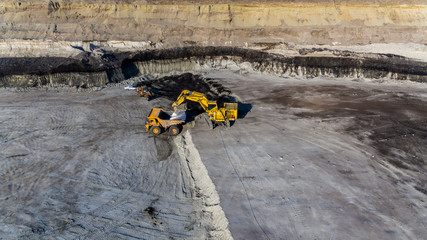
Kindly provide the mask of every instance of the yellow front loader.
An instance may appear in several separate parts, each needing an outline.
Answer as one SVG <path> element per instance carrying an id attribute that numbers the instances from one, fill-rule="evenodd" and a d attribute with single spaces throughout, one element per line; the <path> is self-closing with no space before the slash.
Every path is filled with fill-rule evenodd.
<path id="1" fill-rule="evenodd" d="M 224 123 L 227 127 L 231 126 L 230 121 L 236 121 L 238 114 L 238 103 L 219 103 L 216 101 L 212 101 L 208 100 L 205 94 L 201 93 L 195 91 L 183 90 L 177 99 L 172 105 L 176 109 L 180 105 L 186 100 L 197 102 L 199 103 L 207 114 L 210 121 L 208 121 L 210 128 L 213 128 L 213 124 L 219 123 Z"/>
<path id="2" fill-rule="evenodd" d="M 150 89 L 146 86 L 136 87 L 136 92 L 141 96 L 139 97 L 144 97 L 149 101 L 153 98 L 154 94 L 151 89 Z"/>
<path id="3" fill-rule="evenodd" d="M 136 90 L 136 92 L 140 97 L 144 97 L 145 98 L 149 101 L 155 96 L 155 94 L 152 89 L 146 86 L 135 87 L 131 86 L 127 86 L 123 88 L 127 90 Z"/>

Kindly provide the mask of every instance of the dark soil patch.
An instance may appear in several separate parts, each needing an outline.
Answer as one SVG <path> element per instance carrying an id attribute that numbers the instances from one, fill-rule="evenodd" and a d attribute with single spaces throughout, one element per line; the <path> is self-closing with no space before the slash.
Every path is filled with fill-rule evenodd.
<path id="1" fill-rule="evenodd" d="M 143 83 L 150 87 L 155 89 L 162 96 L 170 100 L 175 101 L 182 91 L 185 90 L 195 91 L 203 93 L 211 100 L 217 100 L 220 95 L 229 94 L 232 92 L 225 88 L 219 83 L 212 79 L 206 79 L 201 75 L 196 75 L 189 73 L 183 73 L 185 74 L 178 75 L 168 76 L 150 81 Z"/>
<path id="2" fill-rule="evenodd" d="M 427 110 L 425 102 L 402 93 L 392 93 L 377 91 L 368 91 L 340 86 L 315 86 L 305 87 L 299 86 L 276 90 L 271 93 L 268 98 L 260 99 L 265 102 L 282 105 L 288 108 L 298 108 L 302 110 L 294 115 L 304 118 L 319 118 L 323 120 L 333 120 L 338 121 L 343 118 L 350 117 L 354 120 L 344 131 L 371 145 L 390 163 L 399 168 L 423 173 L 427 173 L 427 126 Z"/>
<path id="3" fill-rule="evenodd" d="M 40 226 L 31 226 L 31 229 L 32 233 L 39 234 L 44 234 L 46 231 L 44 227 Z"/>
<path id="4" fill-rule="evenodd" d="M 156 211 L 154 207 L 149 207 L 144 210 L 150 217 L 154 218 L 156 215 Z"/>
<path id="5" fill-rule="evenodd" d="M 168 76 L 144 82 L 139 85 L 145 85 L 149 87 L 155 92 L 157 97 L 165 98 L 173 102 L 179 97 L 180 93 L 184 90 L 196 91 L 205 94 L 208 100 L 217 101 L 220 105 L 224 102 L 238 102 L 238 117 L 243 119 L 253 106 L 248 103 L 242 103 L 238 101 L 231 95 L 233 93 L 229 89 L 223 86 L 219 81 L 210 78 L 206 78 L 201 75 L 195 75 L 191 73 L 183 73 L 185 74 Z M 199 103 L 190 101 L 185 101 L 187 108 L 187 121 L 192 121 L 198 115 L 205 112 Z"/>
<path id="6" fill-rule="evenodd" d="M 157 218 L 158 214 L 158 210 L 156 208 L 149 206 L 151 207 L 146 208 L 144 211 L 148 216 L 151 220 L 152 222 L 152 226 L 155 227 L 164 223 Z"/>

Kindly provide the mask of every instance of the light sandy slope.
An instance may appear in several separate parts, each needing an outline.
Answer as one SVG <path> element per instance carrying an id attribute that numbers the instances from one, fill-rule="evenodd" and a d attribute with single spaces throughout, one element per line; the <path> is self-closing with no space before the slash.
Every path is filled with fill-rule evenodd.
<path id="1" fill-rule="evenodd" d="M 331 44 L 335 42 L 344 45 L 379 43 L 416 43 L 425 44 L 425 35 L 427 27 L 427 10 L 426 2 L 422 0 L 378 0 L 374 1 L 358 0 L 333 0 L 311 1 L 307 0 L 267 1 L 173 1 L 142 1 L 138 0 L 120 1 L 61 1 L 35 0 L 29 1 L 9 0 L 0 2 L 0 40 L 25 39 L 83 41 L 106 41 L 111 40 L 150 41 L 154 44 L 163 44 L 169 47 L 177 47 L 195 44 L 205 46 L 213 45 L 222 46 L 237 46 L 293 42 L 301 44 Z"/>
<path id="2" fill-rule="evenodd" d="M 190 131 L 194 142 L 215 185 L 221 200 L 221 205 L 225 212 L 230 224 L 230 231 L 235 239 L 421 239 L 427 235 L 427 204 L 427 196 L 414 188 L 415 182 L 420 181 L 425 188 L 426 175 L 425 164 L 427 156 L 425 150 L 421 150 L 421 166 L 408 169 L 399 168 L 391 164 L 384 156 L 379 155 L 376 149 L 344 131 L 355 123 L 358 111 L 354 109 L 354 117 L 336 114 L 325 117 L 305 117 L 297 112 L 317 113 L 331 105 L 347 102 L 351 96 L 355 96 L 353 103 L 367 99 L 378 99 L 378 105 L 387 94 L 406 93 L 426 101 L 426 86 L 421 84 L 385 84 L 357 82 L 346 80 L 326 80 L 318 79 L 307 81 L 270 77 L 263 75 L 251 74 L 244 76 L 222 71 L 208 74 L 230 88 L 243 102 L 252 104 L 252 109 L 244 119 L 239 119 L 229 130 L 219 127 L 210 132 L 205 124 L 199 123 Z M 336 91 L 332 93 L 321 95 L 313 89 L 321 85 L 332 87 L 351 87 L 349 92 Z M 289 108 L 285 103 L 297 102 L 302 99 L 319 103 L 320 109 L 310 109 L 309 105 Z M 414 115 L 410 118 L 427 122 L 427 112 L 421 109 L 419 115 Z M 287 95 L 280 96 L 276 93 L 288 89 L 295 89 L 299 91 L 290 90 Z M 273 98 L 283 99 L 283 104 L 270 102 Z M 362 93 L 358 89 L 366 90 L 368 96 L 356 96 Z M 419 142 L 413 147 L 423 149 L 423 143 Z M 363 129 L 363 134 L 370 134 L 372 129 Z M 384 113 L 378 112 L 373 118 L 379 117 Z M 385 116 L 393 119 L 400 116 Z M 303 87 L 307 92 L 295 87 Z M 335 98 L 335 102 L 327 101 Z"/>
<path id="3" fill-rule="evenodd" d="M 103 42 L 95 41 L 91 42 L 77 41 L 57 41 L 35 40 L 15 40 L 0 40 L 0 57 L 6 58 L 11 57 L 75 57 L 83 51 L 95 53 L 95 55 L 100 54 L 104 51 L 139 51 L 162 48 L 164 47 L 161 43 L 154 45 L 149 41 L 107 41 Z M 272 45 L 265 45 L 250 47 L 248 48 L 259 50 L 266 49 L 269 53 L 273 53 L 288 56 L 299 56 L 302 49 L 318 49 L 306 55 L 319 56 L 326 56 L 333 55 L 333 51 L 348 51 L 363 54 L 375 53 L 382 54 L 392 54 L 422 61 L 427 61 L 427 48 L 426 44 L 408 43 L 379 43 L 360 45 L 343 46 L 339 42 L 335 45 L 303 45 L 291 42 L 291 43 Z"/>

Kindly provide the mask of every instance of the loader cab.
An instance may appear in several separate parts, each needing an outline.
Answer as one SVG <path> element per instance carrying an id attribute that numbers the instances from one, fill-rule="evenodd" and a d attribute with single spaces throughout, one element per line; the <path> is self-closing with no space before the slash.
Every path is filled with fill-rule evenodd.
<path id="1" fill-rule="evenodd" d="M 215 103 L 208 103 L 208 107 L 207 110 L 209 111 L 215 108 L 216 106 L 217 108 L 217 104 Z"/>

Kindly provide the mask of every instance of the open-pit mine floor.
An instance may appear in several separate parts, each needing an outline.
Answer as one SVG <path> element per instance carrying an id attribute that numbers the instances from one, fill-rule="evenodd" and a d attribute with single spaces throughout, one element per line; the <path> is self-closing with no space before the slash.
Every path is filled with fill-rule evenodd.
<path id="1" fill-rule="evenodd" d="M 145 118 L 152 107 L 168 107 L 177 93 L 165 88 L 158 98 L 147 101 L 118 85 L 95 88 L 13 88 L 0 90 L 0 239 L 207 239 L 410 239 L 421 239 L 427 235 L 427 107 L 427 85 L 418 82 L 319 77 L 305 80 L 293 77 L 276 77 L 259 73 L 240 73 L 229 70 L 206 71 L 203 77 L 187 74 L 162 79 L 169 82 L 165 85 L 155 79 L 150 82 L 151 86 L 184 86 L 211 95 L 225 93 L 239 102 L 239 119 L 228 129 L 221 125 L 211 130 L 196 116 L 194 122 L 186 124 L 182 133 L 175 138 L 165 134 L 155 137 L 144 131 Z"/>

